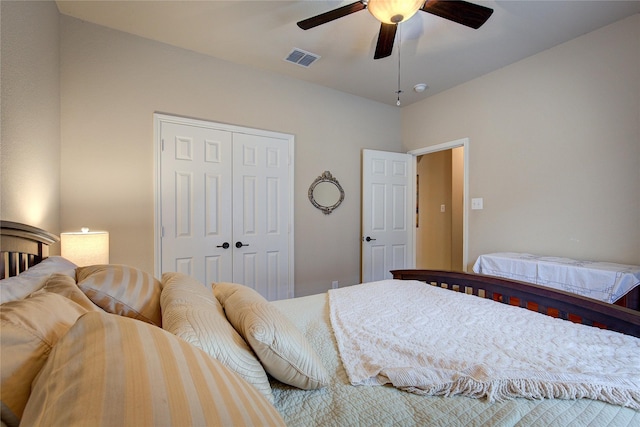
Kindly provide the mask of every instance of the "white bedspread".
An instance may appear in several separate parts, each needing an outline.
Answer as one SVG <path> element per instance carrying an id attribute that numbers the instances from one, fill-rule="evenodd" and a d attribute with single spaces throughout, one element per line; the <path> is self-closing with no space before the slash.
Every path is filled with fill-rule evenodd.
<path id="1" fill-rule="evenodd" d="M 496 302 L 433 287 L 420 282 L 387 280 L 329 291 L 330 316 L 341 358 L 351 383 L 355 385 L 378 385 L 390 383 L 396 387 L 419 394 L 434 395 L 461 395 L 498 401 L 517 397 L 574 399 L 586 397 L 640 410 L 640 339 L 613 332 L 576 324 Z"/>

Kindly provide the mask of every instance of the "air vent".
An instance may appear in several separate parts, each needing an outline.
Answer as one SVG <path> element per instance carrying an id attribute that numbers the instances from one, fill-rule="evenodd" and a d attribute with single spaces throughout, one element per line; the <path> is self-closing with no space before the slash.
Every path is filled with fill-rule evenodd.
<path id="1" fill-rule="evenodd" d="M 295 64 L 306 68 L 308 67 L 320 58 L 320 56 L 297 48 L 294 48 L 288 55 L 285 59 L 285 61 L 290 62 Z"/>

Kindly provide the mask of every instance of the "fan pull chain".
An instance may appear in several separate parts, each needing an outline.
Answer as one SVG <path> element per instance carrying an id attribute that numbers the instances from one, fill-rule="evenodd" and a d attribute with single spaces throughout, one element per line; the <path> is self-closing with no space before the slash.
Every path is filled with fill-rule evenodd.
<path id="1" fill-rule="evenodd" d="M 398 71 L 397 90 L 396 92 L 397 96 L 397 100 L 396 104 L 399 108 L 401 106 L 400 95 L 402 93 L 401 88 L 400 73 L 401 75 L 401 33 L 402 31 L 399 24 L 395 24 L 398 26 Z"/>

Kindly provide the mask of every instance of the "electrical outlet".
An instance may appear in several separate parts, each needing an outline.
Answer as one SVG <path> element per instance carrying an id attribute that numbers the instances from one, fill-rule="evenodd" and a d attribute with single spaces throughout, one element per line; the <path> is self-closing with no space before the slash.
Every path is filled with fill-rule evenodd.
<path id="1" fill-rule="evenodd" d="M 332 289 L 337 289 L 339 285 L 339 282 L 337 281 L 332 281 Z"/>

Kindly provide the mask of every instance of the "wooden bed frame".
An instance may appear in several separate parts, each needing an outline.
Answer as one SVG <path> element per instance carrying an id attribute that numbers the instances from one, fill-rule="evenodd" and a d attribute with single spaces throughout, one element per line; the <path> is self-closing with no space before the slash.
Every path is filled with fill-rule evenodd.
<path id="1" fill-rule="evenodd" d="M 535 311 L 575 322 L 620 332 L 640 338 L 640 312 L 622 306 L 607 303 L 562 291 L 518 281 L 490 276 L 458 272 L 431 270 L 392 270 L 393 279 L 424 281 L 429 284 L 454 291 L 466 293 Z"/>
<path id="2" fill-rule="evenodd" d="M 616 305 L 602 302 L 566 292 L 517 281 L 488 276 L 457 272 L 430 270 L 393 270 L 392 274 L 395 279 L 408 280 L 418 280 L 443 288 L 487 298 L 592 326 L 600 327 L 640 337 L 640 312 Z M 48 246 L 59 241 L 57 236 L 39 228 L 8 221 L 0 221 L 0 278 L 15 276 L 38 263 L 48 256 Z"/>
<path id="3" fill-rule="evenodd" d="M 27 225 L 9 221 L 0 221 L 0 279 L 14 276 L 39 263 L 49 255 L 49 245 L 54 244 L 60 240 L 57 236 L 39 228 Z"/>

